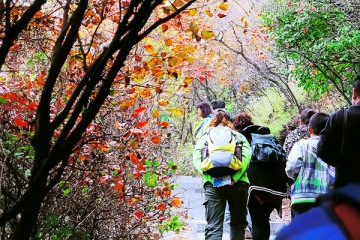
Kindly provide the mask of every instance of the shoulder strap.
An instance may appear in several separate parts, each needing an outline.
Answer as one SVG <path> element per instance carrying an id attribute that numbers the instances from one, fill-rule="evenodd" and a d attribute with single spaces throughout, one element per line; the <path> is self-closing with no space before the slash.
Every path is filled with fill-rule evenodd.
<path id="1" fill-rule="evenodd" d="M 341 159 L 343 156 L 344 151 L 345 139 L 345 133 L 347 118 L 347 114 L 348 110 L 345 106 L 343 109 L 344 112 L 343 119 L 342 136 L 342 140 L 340 154 Z"/>

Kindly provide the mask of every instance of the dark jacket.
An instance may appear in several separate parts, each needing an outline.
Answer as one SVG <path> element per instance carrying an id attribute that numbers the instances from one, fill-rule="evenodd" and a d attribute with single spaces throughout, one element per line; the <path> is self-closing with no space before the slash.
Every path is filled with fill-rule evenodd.
<path id="1" fill-rule="evenodd" d="M 285 170 L 286 163 L 276 164 L 271 164 L 271 165 L 260 163 L 253 163 L 251 161 L 247 172 L 250 183 L 250 187 L 249 192 L 255 190 L 267 192 L 284 197 L 288 196 L 287 195 L 287 178 Z M 270 129 L 256 125 L 252 125 L 243 129 L 241 132 L 248 140 L 251 146 L 251 133 L 266 134 L 270 134 Z"/>
<path id="2" fill-rule="evenodd" d="M 348 183 L 360 182 L 360 153 L 359 149 L 360 145 L 360 102 L 357 105 L 349 107 L 347 111 L 347 118 L 345 126 L 343 128 L 344 118 L 344 107 L 333 114 L 332 114 L 325 127 L 321 132 L 317 150 L 317 155 L 325 162 L 335 167 L 336 170 L 335 187 L 336 188 L 346 185 Z M 342 141 L 344 141 L 344 146 L 341 154 L 341 151 Z"/>

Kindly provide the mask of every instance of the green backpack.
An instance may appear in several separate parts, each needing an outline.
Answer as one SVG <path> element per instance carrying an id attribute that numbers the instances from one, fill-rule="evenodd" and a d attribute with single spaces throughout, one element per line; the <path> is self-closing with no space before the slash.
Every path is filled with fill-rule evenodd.
<path id="1" fill-rule="evenodd" d="M 239 142 L 233 130 L 227 127 L 217 126 L 219 127 L 211 127 L 205 134 L 206 139 L 205 146 L 202 150 L 201 163 L 201 168 L 204 174 L 207 174 L 213 177 L 220 177 L 233 174 L 242 168 L 241 155 L 242 157 L 242 142 Z"/>

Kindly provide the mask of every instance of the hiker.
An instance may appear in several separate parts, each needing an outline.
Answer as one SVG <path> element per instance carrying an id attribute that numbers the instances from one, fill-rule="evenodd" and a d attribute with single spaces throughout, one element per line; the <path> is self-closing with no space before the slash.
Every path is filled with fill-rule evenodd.
<path id="1" fill-rule="evenodd" d="M 329 115 L 325 113 L 320 112 L 314 114 L 310 119 L 308 126 L 308 130 L 311 137 L 307 140 L 303 139 L 296 143 L 295 143 L 290 152 L 286 164 L 286 173 L 289 178 L 293 179 L 294 183 L 291 188 L 291 207 L 294 211 L 296 216 L 307 211 L 311 208 L 315 206 L 315 199 L 321 194 L 327 193 L 333 186 L 335 175 L 335 169 L 324 162 L 318 157 L 316 152 L 318 143 L 320 138 L 318 135 L 325 126 L 326 122 L 329 118 Z"/>
<path id="2" fill-rule="evenodd" d="M 360 177 L 359 173 L 360 161 L 357 147 L 360 134 L 360 75 L 354 79 L 352 94 L 352 105 L 348 108 L 343 108 L 331 115 L 324 128 L 320 133 L 320 139 L 317 148 L 317 154 L 322 160 L 330 165 L 335 166 L 335 177 L 334 190 L 322 196 L 317 199 L 317 206 L 295 218 L 288 226 L 283 228 L 275 239 L 298 240 L 310 239 L 327 240 L 360 239 L 360 233 L 359 229 L 360 221 Z"/>
<path id="3" fill-rule="evenodd" d="M 293 145 L 301 139 L 308 139 L 310 136 L 308 132 L 308 126 L 307 128 L 310 119 L 313 114 L 315 114 L 315 111 L 309 108 L 307 108 L 302 111 L 301 110 L 300 116 L 299 125 L 296 129 L 292 131 L 286 136 L 283 148 L 286 154 L 286 156 L 288 156 L 290 152 Z"/>
<path id="4" fill-rule="evenodd" d="M 218 111 L 220 110 L 225 112 L 229 117 L 230 121 L 232 119 L 231 115 L 227 109 L 225 107 L 225 102 L 222 100 L 212 100 L 211 103 L 213 111 L 213 115 L 214 114 Z"/>
<path id="5" fill-rule="evenodd" d="M 348 108 L 342 108 L 333 114 L 328 121 L 324 129 L 320 134 L 320 140 L 318 144 L 318 155 L 325 162 L 336 167 L 335 188 L 340 187 L 350 183 L 360 182 L 360 176 L 359 172 L 360 166 L 360 158 L 358 146 L 360 134 L 360 75 L 358 75 L 354 81 L 352 95 L 352 105 Z"/>
<path id="6" fill-rule="evenodd" d="M 276 209 L 281 217 L 282 203 L 282 199 L 287 196 L 287 179 L 285 171 L 285 154 L 282 149 L 279 149 L 282 153 L 279 161 L 273 162 L 260 162 L 256 153 L 257 149 L 255 143 L 255 138 L 258 138 L 262 136 L 273 138 L 269 128 L 252 124 L 251 117 L 248 113 L 243 112 L 234 116 L 233 121 L 235 128 L 246 137 L 251 145 L 253 153 L 249 167 L 247 171 L 250 183 L 248 202 L 248 207 L 252 223 L 252 236 L 254 240 L 260 240 L 264 239 L 268 240 L 270 236 L 270 225 L 269 218 L 272 211 Z M 277 147 L 281 148 L 280 143 Z"/>
<path id="7" fill-rule="evenodd" d="M 206 216 L 207 224 L 205 230 L 205 239 L 214 239 L 218 240 L 222 239 L 225 207 L 228 201 L 230 212 L 230 235 L 231 239 L 244 239 L 245 229 L 247 225 L 246 216 L 246 204 L 248 193 L 249 182 L 246 172 L 247 167 L 250 161 L 251 151 L 249 144 L 244 136 L 233 130 L 233 124 L 229 121 L 229 117 L 224 111 L 219 111 L 213 116 L 204 136 L 199 139 L 195 147 L 193 154 L 193 163 L 198 172 L 203 176 L 205 195 L 205 200 L 204 205 L 206 209 Z M 220 175 L 219 169 L 230 173 L 224 176 Z M 223 163 L 227 163 L 226 167 L 220 167 Z M 237 166 L 233 169 L 229 169 L 230 166 Z M 217 171 L 218 175 L 214 176 Z M 241 146 L 240 151 L 238 147 Z"/>
<path id="8" fill-rule="evenodd" d="M 212 117 L 212 111 L 209 104 L 206 102 L 201 102 L 196 106 L 197 110 L 198 117 L 202 118 L 201 119 L 195 123 L 195 132 L 193 137 L 195 144 L 198 139 L 199 139 L 204 135 L 206 128 L 209 124 Z"/>

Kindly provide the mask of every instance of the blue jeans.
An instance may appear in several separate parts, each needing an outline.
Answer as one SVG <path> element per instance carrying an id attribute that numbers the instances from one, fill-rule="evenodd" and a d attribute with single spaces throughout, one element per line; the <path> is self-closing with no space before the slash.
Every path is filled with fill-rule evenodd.
<path id="1" fill-rule="evenodd" d="M 223 226 L 226 203 L 227 201 L 229 205 L 230 217 L 230 236 L 231 240 L 244 240 L 245 230 L 247 223 L 246 219 L 247 211 L 246 205 L 249 185 L 245 182 L 239 181 L 231 186 L 215 187 L 209 182 L 205 183 L 204 187 L 205 191 L 205 211 L 207 223 L 205 230 L 205 239 L 214 240 L 221 240 L 223 233 Z"/>

